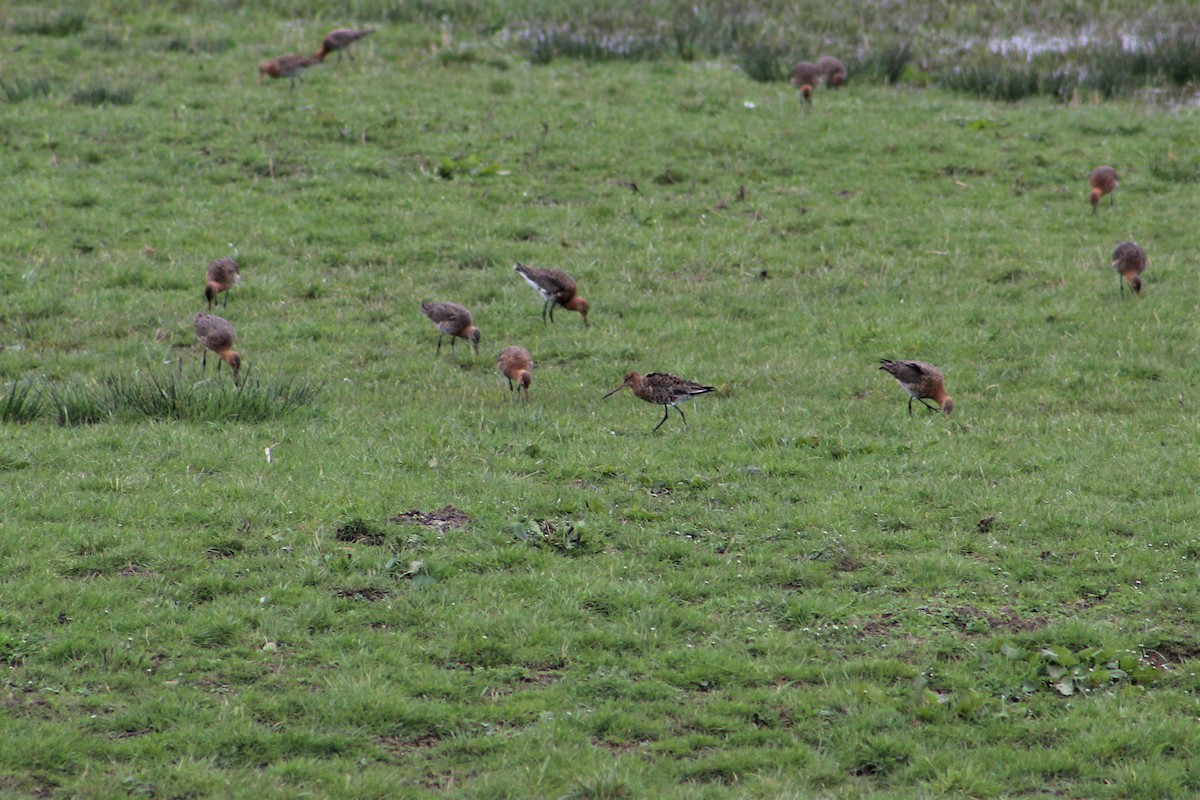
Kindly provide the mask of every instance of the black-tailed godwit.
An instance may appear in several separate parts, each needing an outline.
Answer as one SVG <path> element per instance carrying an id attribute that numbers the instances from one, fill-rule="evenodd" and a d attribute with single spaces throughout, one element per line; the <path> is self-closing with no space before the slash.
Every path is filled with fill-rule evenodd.
<path id="1" fill-rule="evenodd" d="M 824 80 L 826 86 L 832 88 L 839 88 L 844 85 L 847 75 L 845 65 L 838 59 L 832 56 L 824 55 L 818 59 L 817 66 Z"/>
<path id="2" fill-rule="evenodd" d="M 555 305 L 580 313 L 585 327 L 588 327 L 588 314 L 589 306 L 587 301 L 577 295 L 577 285 L 573 278 L 561 270 L 549 268 L 537 268 L 518 263 L 513 267 L 544 298 L 542 317 L 545 324 L 548 309 L 550 321 L 553 321 L 553 312 Z"/>
<path id="3" fill-rule="evenodd" d="M 1097 212 L 1098 203 L 1103 196 L 1110 195 L 1118 185 L 1117 174 L 1111 166 L 1101 166 L 1094 169 L 1089 175 L 1090 199 L 1093 214 Z M 1110 207 L 1115 199 L 1110 196 Z"/>
<path id="4" fill-rule="evenodd" d="M 934 413 L 938 410 L 924 401 L 931 398 L 938 404 L 942 412 L 949 418 L 953 410 L 953 401 L 946 392 L 943 373 L 936 366 L 920 361 L 896 361 L 881 358 L 880 368 L 893 376 L 909 395 L 908 410 L 912 416 L 912 401 L 917 400 Z"/>
<path id="5" fill-rule="evenodd" d="M 793 69 L 790 75 L 790 81 L 801 94 L 806 109 L 811 107 L 811 95 L 821 79 L 821 73 L 817 65 L 804 61 L 797 64 Z"/>
<path id="6" fill-rule="evenodd" d="M 197 339 L 204 348 L 202 363 L 202 373 L 206 367 L 207 351 L 211 350 L 230 366 L 235 386 L 240 384 L 239 374 L 241 362 L 239 354 L 232 349 L 236 338 L 236 332 L 231 323 L 220 317 L 199 311 L 194 318 L 194 330 Z"/>
<path id="7" fill-rule="evenodd" d="M 508 379 L 510 391 L 515 389 L 514 382 L 524 391 L 524 399 L 528 401 L 528 394 L 531 378 L 532 361 L 529 352 L 524 348 L 517 346 L 509 346 L 502 350 L 497 359 L 497 366 L 502 375 Z"/>
<path id="8" fill-rule="evenodd" d="M 211 262 L 207 268 L 206 279 L 205 296 L 208 302 L 208 310 L 212 310 L 214 299 L 221 293 L 226 293 L 223 307 L 227 307 L 229 290 L 241 281 L 238 265 L 232 258 L 220 258 Z"/>
<path id="9" fill-rule="evenodd" d="M 348 48 L 354 43 L 374 32 L 374 29 L 339 29 L 331 32 L 324 38 L 322 47 L 314 56 L 322 61 L 330 52 L 337 52 L 340 62 L 343 50 L 353 62 L 354 57 Z"/>
<path id="10" fill-rule="evenodd" d="M 296 79 L 304 82 L 302 73 L 311 66 L 321 63 L 321 58 L 295 55 L 288 55 L 279 57 L 271 61 L 260 64 L 259 69 L 259 84 L 263 83 L 264 75 L 275 79 L 288 78 L 291 83 L 291 91 L 294 91 Z"/>
<path id="11" fill-rule="evenodd" d="M 444 336 L 451 335 L 452 351 L 457 338 L 464 338 L 472 343 L 475 353 L 478 354 L 481 332 L 474 324 L 470 311 L 455 302 L 422 302 L 420 308 L 422 313 L 435 323 L 440 333 L 436 352 L 440 355 L 440 347 Z"/>
<path id="12" fill-rule="evenodd" d="M 622 384 L 604 396 L 606 398 L 627 387 L 639 398 L 650 403 L 664 406 L 664 417 L 653 430 L 657 431 L 669 416 L 669 408 L 675 406 L 687 428 L 686 418 L 678 405 L 698 395 L 714 392 L 714 387 L 700 384 L 665 373 L 653 373 L 643 376 L 637 372 L 630 372 L 626 376 Z"/>
<path id="13" fill-rule="evenodd" d="M 1118 245 L 1114 250 L 1112 256 L 1112 266 L 1123 280 L 1119 285 L 1123 296 L 1124 283 L 1128 283 L 1134 295 L 1139 295 L 1142 287 L 1141 273 L 1146 269 L 1148 262 L 1146 255 L 1142 248 L 1133 242 L 1125 242 Z"/>

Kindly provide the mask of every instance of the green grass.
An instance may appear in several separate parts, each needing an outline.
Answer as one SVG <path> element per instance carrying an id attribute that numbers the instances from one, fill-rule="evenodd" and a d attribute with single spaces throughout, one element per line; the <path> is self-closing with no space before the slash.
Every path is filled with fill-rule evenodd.
<path id="1" fill-rule="evenodd" d="M 7 215 L 0 232 L 0 409 L 14 409 L 0 426 L 0 656 L 6 736 L 0 737 L 0 795 L 19 797 L 990 797 L 1185 798 L 1195 796 L 1200 502 L 1193 491 L 1199 337 L 1194 286 L 1196 111 L 1132 98 L 990 102 L 904 78 L 818 91 L 809 114 L 787 83 L 756 81 L 705 45 L 648 60 L 557 58 L 534 66 L 520 42 L 498 35 L 499 8 L 478 3 L 443 27 L 412 5 L 313 8 L 280 0 L 252 8 L 87 6 L 85 30 L 61 37 L 8 31 L 21 56 L 4 80 L 137 88 L 128 104 L 78 104 L 58 92 L 24 97 L 2 132 Z M 236 325 L 246 385 L 200 370 L 192 329 L 209 260 L 231 255 L 244 276 L 219 313 Z M 328 28 L 379 24 L 349 58 L 310 70 L 305 85 L 257 84 L 256 64 L 279 53 L 312 51 Z M 718 387 L 652 433 L 663 412 L 625 393 L 600 399 L 631 371 L 665 370 Z M 923 358 L 945 369 L 955 415 L 906 414 L 904 396 L 878 358 Z M 567 270 L 591 305 L 589 329 L 570 311 L 543 326 L 540 299 L 511 268 L 516 261 Z M 417 310 L 424 299 L 462 302 L 484 333 L 479 357 L 462 343 L 435 356 L 437 331 Z M 1132 238 L 1151 258 L 1141 298 L 1121 297 L 1109 255 Z M 514 398 L 493 360 L 510 343 L 528 348 L 536 364 L 528 404 Z M 1119 170 L 1115 201 L 1091 215 L 1085 177 L 1099 163 Z M 902 75 L 927 68 L 920 28 Z M 321 389 L 286 414 L 287 387 Z M 511 12 L 517 23 L 546 8 L 531 2 Z M 225 410 L 258 395 L 268 411 Z"/>

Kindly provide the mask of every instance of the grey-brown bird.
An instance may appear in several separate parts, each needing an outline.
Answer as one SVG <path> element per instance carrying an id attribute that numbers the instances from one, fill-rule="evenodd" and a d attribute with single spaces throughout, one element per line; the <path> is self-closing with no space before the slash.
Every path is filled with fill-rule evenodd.
<path id="1" fill-rule="evenodd" d="M 520 346 L 509 346 L 502 350 L 497 359 L 497 368 L 508 380 L 511 392 L 519 386 L 524 392 L 524 399 L 528 402 L 528 394 L 531 381 L 532 360 L 528 351 Z"/>
<path id="2" fill-rule="evenodd" d="M 912 416 L 912 403 L 915 399 L 934 413 L 938 410 L 924 401 L 931 398 L 937 403 L 943 413 L 948 417 L 952 414 L 954 405 L 945 388 L 943 373 L 937 367 L 922 361 L 897 361 L 881 358 L 880 368 L 893 376 L 909 395 L 908 410 Z"/>
<path id="3" fill-rule="evenodd" d="M 375 29 L 338 29 L 329 33 L 323 40 L 322 48 L 315 54 L 316 58 L 323 61 L 330 52 L 337 52 L 340 62 L 343 50 L 353 62 L 354 57 L 348 48 L 357 41 L 373 33 Z"/>
<path id="4" fill-rule="evenodd" d="M 839 88 L 844 85 L 847 75 L 845 65 L 838 59 L 832 56 L 824 55 L 818 59 L 817 66 L 827 87 L 834 88 Z"/>
<path id="5" fill-rule="evenodd" d="M 440 354 L 443 336 L 451 336 L 453 350 L 456 338 L 464 338 L 472 343 L 475 353 L 478 354 L 481 332 L 474 324 L 470 312 L 459 304 L 447 302 L 431 302 L 425 301 L 420 307 L 422 313 L 435 323 L 440 333 L 436 353 Z"/>
<path id="6" fill-rule="evenodd" d="M 1103 196 L 1112 194 L 1118 184 L 1117 174 L 1111 166 L 1101 166 L 1096 168 L 1089 174 L 1090 200 L 1093 215 L 1097 212 L 1098 203 Z M 1114 198 L 1110 196 L 1110 206 L 1114 204 Z"/>
<path id="7" fill-rule="evenodd" d="M 236 332 L 232 324 L 223 318 L 199 311 L 194 318 L 194 329 L 197 340 L 204 348 L 202 363 L 202 374 L 206 366 L 207 351 L 212 351 L 230 366 L 235 386 L 240 385 L 240 372 L 241 360 L 239 354 L 232 349 L 236 338 Z M 218 361 L 218 372 L 220 366 Z"/>
<path id="8" fill-rule="evenodd" d="M 553 310 L 556 305 L 580 313 L 585 327 L 588 327 L 588 316 L 589 306 L 587 301 L 577 295 L 577 285 L 574 279 L 563 271 L 557 269 L 533 267 L 518 263 L 513 268 L 544 298 L 542 317 L 545 324 L 548 309 L 550 321 L 553 321 Z"/>
<path id="9" fill-rule="evenodd" d="M 1125 242 L 1118 245 L 1114 250 L 1112 256 L 1112 267 L 1123 279 L 1119 284 L 1123 296 L 1124 284 L 1128 283 L 1133 293 L 1138 296 L 1142 288 L 1141 274 L 1146 268 L 1149 262 L 1142 248 L 1133 242 Z"/>
<path id="10" fill-rule="evenodd" d="M 320 58 L 295 55 L 285 55 L 259 65 L 259 84 L 263 83 L 263 77 L 268 76 L 275 79 L 288 78 L 291 83 L 290 91 L 294 91 L 296 79 L 304 83 L 303 74 L 309 67 L 322 63 Z"/>
<path id="11" fill-rule="evenodd" d="M 206 277 L 205 296 L 208 303 L 208 311 L 212 310 L 213 302 L 219 294 L 226 293 L 223 307 L 227 307 L 229 290 L 241 281 L 239 267 L 233 259 L 227 258 L 219 258 L 211 262 L 207 268 Z"/>
<path id="12" fill-rule="evenodd" d="M 817 65 L 806 61 L 797 64 L 793 69 L 790 75 L 790 81 L 795 88 L 800 91 L 806 109 L 811 108 L 811 97 L 815 87 L 820 83 L 821 73 Z"/>
<path id="13" fill-rule="evenodd" d="M 686 429 L 687 423 L 679 404 L 699 395 L 714 392 L 714 387 L 704 385 L 669 374 L 656 372 L 643 376 L 637 372 L 631 372 L 626 375 L 622 384 L 604 396 L 605 399 L 626 387 L 630 388 L 636 397 L 650 403 L 664 406 L 664 417 L 652 431 L 657 431 L 669 416 L 669 408 L 673 406 L 679 413 Z"/>

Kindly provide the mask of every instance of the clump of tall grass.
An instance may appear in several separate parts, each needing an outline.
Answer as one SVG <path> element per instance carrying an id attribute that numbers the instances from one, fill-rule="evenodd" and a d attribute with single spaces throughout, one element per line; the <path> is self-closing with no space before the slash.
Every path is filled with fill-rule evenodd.
<path id="1" fill-rule="evenodd" d="M 96 85 L 91 87 L 77 89 L 72 94 L 71 99 L 74 104 L 79 105 L 104 106 L 104 105 L 119 106 L 129 105 L 134 101 L 135 93 L 132 88 L 115 88 L 102 85 Z"/>
<path id="2" fill-rule="evenodd" d="M 746 44 L 740 49 L 738 58 L 741 69 L 752 80 L 766 83 L 787 80 L 790 74 L 792 65 L 789 48 L 778 45 L 759 42 Z"/>
<path id="3" fill-rule="evenodd" d="M 869 50 L 855 55 L 847 60 L 847 72 L 852 80 L 861 80 L 865 82 L 875 82 L 893 85 L 897 83 L 912 60 L 911 42 L 886 44 L 877 49 Z"/>
<path id="4" fill-rule="evenodd" d="M 57 422 L 62 426 L 94 424 L 111 418 L 111 407 L 95 388 L 78 384 L 69 384 L 60 386 L 51 386 L 48 393 L 52 404 L 57 414 Z"/>
<path id="5" fill-rule="evenodd" d="M 1022 64 L 999 63 L 994 65 L 975 65 L 955 68 L 943 71 L 937 78 L 938 86 L 955 91 L 974 94 L 984 99 L 1014 102 L 1040 93 L 1039 74 L 1035 67 Z"/>
<path id="6" fill-rule="evenodd" d="M 38 35 L 54 37 L 65 37 L 77 34 L 84 29 L 86 22 L 86 13 L 79 9 L 65 9 L 51 12 L 44 11 L 33 17 L 15 21 L 12 25 L 12 31 L 17 34 L 24 35 Z"/>
<path id="7" fill-rule="evenodd" d="M 598 29 L 578 30 L 572 26 L 532 30 L 521 37 L 530 62 L 536 64 L 548 64 L 556 58 L 575 58 L 593 62 L 614 61 L 643 61 L 660 59 L 673 50 L 673 45 L 660 34 L 653 32 L 642 33 L 630 31 L 607 33 Z"/>
<path id="8" fill-rule="evenodd" d="M 47 96 L 51 94 L 54 84 L 49 78 L 36 78 L 26 79 L 18 78 L 12 80 L 0 81 L 0 91 L 8 103 L 14 103 Z"/>
<path id="9" fill-rule="evenodd" d="M 30 378 L 24 381 L 15 381 L 0 399 L 0 422 L 26 423 L 35 420 L 42 414 L 42 401 L 40 392 L 36 391 Z"/>
<path id="10" fill-rule="evenodd" d="M 1180 159 L 1169 153 L 1165 153 L 1152 159 L 1149 164 L 1149 169 L 1152 176 L 1158 179 L 1173 183 L 1195 183 L 1200 182 L 1200 160 L 1188 159 Z"/>
<path id="11" fill-rule="evenodd" d="M 234 386 L 231 381 L 218 379 L 193 383 L 174 371 L 158 374 L 111 375 L 103 382 L 107 403 L 114 416 L 129 418 L 171 419 L 187 421 L 213 421 L 232 420 L 254 422 L 277 418 L 314 404 L 321 391 L 321 385 L 304 378 L 288 377 L 272 382 L 248 378 L 239 386 Z"/>

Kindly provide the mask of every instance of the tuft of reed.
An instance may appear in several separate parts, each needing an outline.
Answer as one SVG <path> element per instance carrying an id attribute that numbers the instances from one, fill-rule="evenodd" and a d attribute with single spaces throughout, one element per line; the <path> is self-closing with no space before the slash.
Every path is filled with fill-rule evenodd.
<path id="1" fill-rule="evenodd" d="M 24 79 L 18 78 L 12 80 L 0 81 L 0 91 L 8 103 L 15 103 L 37 98 L 49 96 L 55 86 L 49 78 L 40 78 Z"/>
<path id="2" fill-rule="evenodd" d="M 15 381 L 0 400 L 0 422 L 11 423 L 28 423 L 38 418 L 42 411 L 42 401 L 40 392 L 35 390 L 31 378 L 24 381 Z"/>
<path id="3" fill-rule="evenodd" d="M 77 105 L 106 106 L 125 106 L 133 103 L 135 96 L 135 91 L 130 88 L 116 88 L 100 85 L 95 85 L 90 87 L 77 89 L 71 95 L 72 102 Z"/>
<path id="4" fill-rule="evenodd" d="M 33 17 L 17 21 L 12 24 L 12 32 L 21 35 L 37 35 L 53 37 L 67 37 L 77 34 L 83 30 L 86 24 L 87 13 L 79 9 L 64 9 L 48 13 L 44 11 Z"/>
<path id="5" fill-rule="evenodd" d="M 607 33 L 598 29 L 578 30 L 573 26 L 534 29 L 519 37 L 532 64 L 549 64 L 556 58 L 572 58 L 593 62 L 658 60 L 675 51 L 676 45 L 656 32 L 643 33 L 630 31 Z"/>

